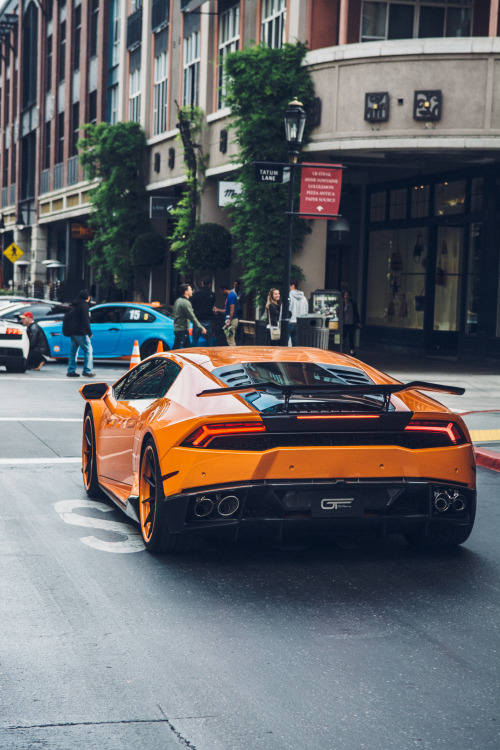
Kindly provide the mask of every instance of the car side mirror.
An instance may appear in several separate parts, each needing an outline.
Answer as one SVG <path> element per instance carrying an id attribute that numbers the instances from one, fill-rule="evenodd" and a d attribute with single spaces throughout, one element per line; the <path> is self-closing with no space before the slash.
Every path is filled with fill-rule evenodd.
<path id="1" fill-rule="evenodd" d="M 83 386 L 79 389 L 82 396 L 85 400 L 98 400 L 103 398 L 109 390 L 108 384 L 103 382 L 98 383 L 89 383 Z"/>

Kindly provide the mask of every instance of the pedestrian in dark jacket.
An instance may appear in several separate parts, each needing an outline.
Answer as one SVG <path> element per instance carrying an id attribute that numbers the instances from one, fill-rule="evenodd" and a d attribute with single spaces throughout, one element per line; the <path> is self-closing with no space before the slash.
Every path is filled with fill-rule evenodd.
<path id="1" fill-rule="evenodd" d="M 213 332 L 212 322 L 214 314 L 215 295 L 212 289 L 212 284 L 211 279 L 207 277 L 202 281 L 202 288 L 193 293 L 191 300 L 194 313 L 207 332 L 205 337 L 207 346 L 212 346 Z M 198 346 L 198 341 L 202 332 L 200 328 L 194 326 L 192 337 L 192 346 Z"/>
<path id="2" fill-rule="evenodd" d="M 71 344 L 67 375 L 69 377 L 79 377 L 79 373 L 76 372 L 78 350 L 82 349 L 84 361 L 82 373 L 84 377 L 94 377 L 94 373 L 91 372 L 93 365 L 93 353 L 91 341 L 92 334 L 90 324 L 89 306 L 90 298 L 89 292 L 84 289 L 79 294 L 72 302 L 72 309 L 69 316 L 67 312 L 63 326 L 63 334 L 71 337 Z"/>
<path id="3" fill-rule="evenodd" d="M 34 320 L 33 315 L 29 310 L 21 315 L 21 320 L 24 326 L 26 326 L 29 340 L 29 352 L 27 360 L 27 369 L 38 370 L 45 364 L 46 360 L 50 355 L 48 344 L 42 329 Z"/>
<path id="4" fill-rule="evenodd" d="M 357 307 L 349 291 L 345 291 L 343 294 L 343 340 L 344 348 L 348 343 L 350 355 L 354 355 L 354 341 L 356 329 L 360 327 L 360 319 Z"/>

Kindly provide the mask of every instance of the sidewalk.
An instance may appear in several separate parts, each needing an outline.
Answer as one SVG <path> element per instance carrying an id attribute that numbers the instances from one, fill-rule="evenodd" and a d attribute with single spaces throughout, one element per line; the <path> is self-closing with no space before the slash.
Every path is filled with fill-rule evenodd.
<path id="1" fill-rule="evenodd" d="M 471 363 L 458 363 L 450 358 L 430 356 L 419 357 L 405 354 L 370 350 L 359 350 L 356 355 L 362 361 L 385 372 L 400 381 L 423 380 L 435 383 L 463 387 L 467 390 L 463 396 L 427 393 L 456 413 L 460 414 L 466 423 L 474 442 L 477 464 L 500 472 L 500 370 L 494 366 Z"/>

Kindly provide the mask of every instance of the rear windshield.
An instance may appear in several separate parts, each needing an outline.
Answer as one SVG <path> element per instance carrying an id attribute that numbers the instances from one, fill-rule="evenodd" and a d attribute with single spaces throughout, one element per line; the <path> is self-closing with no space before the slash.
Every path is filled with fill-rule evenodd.
<path id="1" fill-rule="evenodd" d="M 255 362 L 238 365 L 221 367 L 213 370 L 212 374 L 218 377 L 229 386 L 244 385 L 255 383 L 273 382 L 282 385 L 317 385 L 322 383 L 343 384 L 368 384 L 373 382 L 363 371 L 353 367 L 305 362 L 288 362 Z"/>

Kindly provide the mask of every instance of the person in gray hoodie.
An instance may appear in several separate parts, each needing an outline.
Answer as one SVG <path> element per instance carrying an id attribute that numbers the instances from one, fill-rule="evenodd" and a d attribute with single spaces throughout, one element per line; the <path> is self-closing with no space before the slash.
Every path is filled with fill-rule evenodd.
<path id="1" fill-rule="evenodd" d="M 289 325 L 288 325 L 290 341 L 292 346 L 297 346 L 297 317 L 300 316 L 307 315 L 309 311 L 309 307 L 308 302 L 303 292 L 298 289 L 298 282 L 294 279 L 290 284 L 289 309 Z"/>

